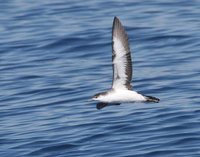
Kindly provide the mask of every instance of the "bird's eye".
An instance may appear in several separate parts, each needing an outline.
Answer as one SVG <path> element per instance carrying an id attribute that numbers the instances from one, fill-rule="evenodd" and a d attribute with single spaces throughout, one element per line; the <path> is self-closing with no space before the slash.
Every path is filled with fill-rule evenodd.
<path id="1" fill-rule="evenodd" d="M 96 95 L 94 95 L 93 98 L 98 98 L 98 96 Z"/>

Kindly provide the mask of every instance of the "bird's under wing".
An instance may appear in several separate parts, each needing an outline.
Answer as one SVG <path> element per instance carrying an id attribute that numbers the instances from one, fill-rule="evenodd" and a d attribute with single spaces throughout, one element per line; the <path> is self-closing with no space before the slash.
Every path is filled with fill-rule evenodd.
<path id="1" fill-rule="evenodd" d="M 130 90 L 132 87 L 131 88 L 132 70 L 132 64 L 130 50 L 129 46 L 128 37 L 126 33 L 124 28 L 121 23 L 117 17 L 115 17 L 113 22 L 112 35 L 112 53 L 113 71 L 113 79 L 112 88 L 115 89 L 126 89 Z"/>

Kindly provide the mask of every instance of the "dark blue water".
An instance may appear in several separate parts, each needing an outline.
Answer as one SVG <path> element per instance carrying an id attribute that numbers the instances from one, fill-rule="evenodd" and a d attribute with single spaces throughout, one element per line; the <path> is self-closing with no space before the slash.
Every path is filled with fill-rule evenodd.
<path id="1" fill-rule="evenodd" d="M 64 1 L 12 0 L 8 1 L 1 1 L 0 8 L 0 112 L 0 157 L 7 157 L 52 156 L 61 157 L 84 156 L 88 157 L 105 156 L 114 156 L 169 157 L 200 157 L 200 27 L 200 1 L 190 0 L 177 0 L 159 1 L 139 0 L 131 1 L 127 0 L 121 1 L 117 0 L 99 1 L 88 0 Z M 96 104 L 87 100 L 95 94 L 110 88 L 112 79 L 111 52 L 111 32 L 113 16 L 119 16 L 129 35 L 133 62 L 133 83 L 134 89 L 148 95 L 154 95 L 162 100 L 157 104 L 145 104 L 141 103 L 125 104 L 118 106 L 110 106 L 100 110 L 96 110 Z"/>

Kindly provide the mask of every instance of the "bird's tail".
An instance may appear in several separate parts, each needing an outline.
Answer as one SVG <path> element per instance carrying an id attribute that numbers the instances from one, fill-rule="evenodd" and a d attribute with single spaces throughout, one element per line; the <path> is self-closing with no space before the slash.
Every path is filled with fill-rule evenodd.
<path id="1" fill-rule="evenodd" d="M 153 102 L 157 103 L 161 100 L 157 98 L 152 96 L 145 96 L 147 102 Z"/>

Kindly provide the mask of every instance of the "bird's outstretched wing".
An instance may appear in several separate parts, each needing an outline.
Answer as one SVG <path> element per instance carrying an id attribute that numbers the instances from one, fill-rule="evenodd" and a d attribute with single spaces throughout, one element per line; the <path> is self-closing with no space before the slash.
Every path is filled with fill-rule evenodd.
<path id="1" fill-rule="evenodd" d="M 113 71 L 113 79 L 112 88 L 115 89 L 126 89 L 130 90 L 132 87 L 131 88 L 132 70 L 132 64 L 130 50 L 129 46 L 128 37 L 126 33 L 124 28 L 121 23 L 117 17 L 115 17 L 113 22 L 112 35 L 112 53 Z"/>

